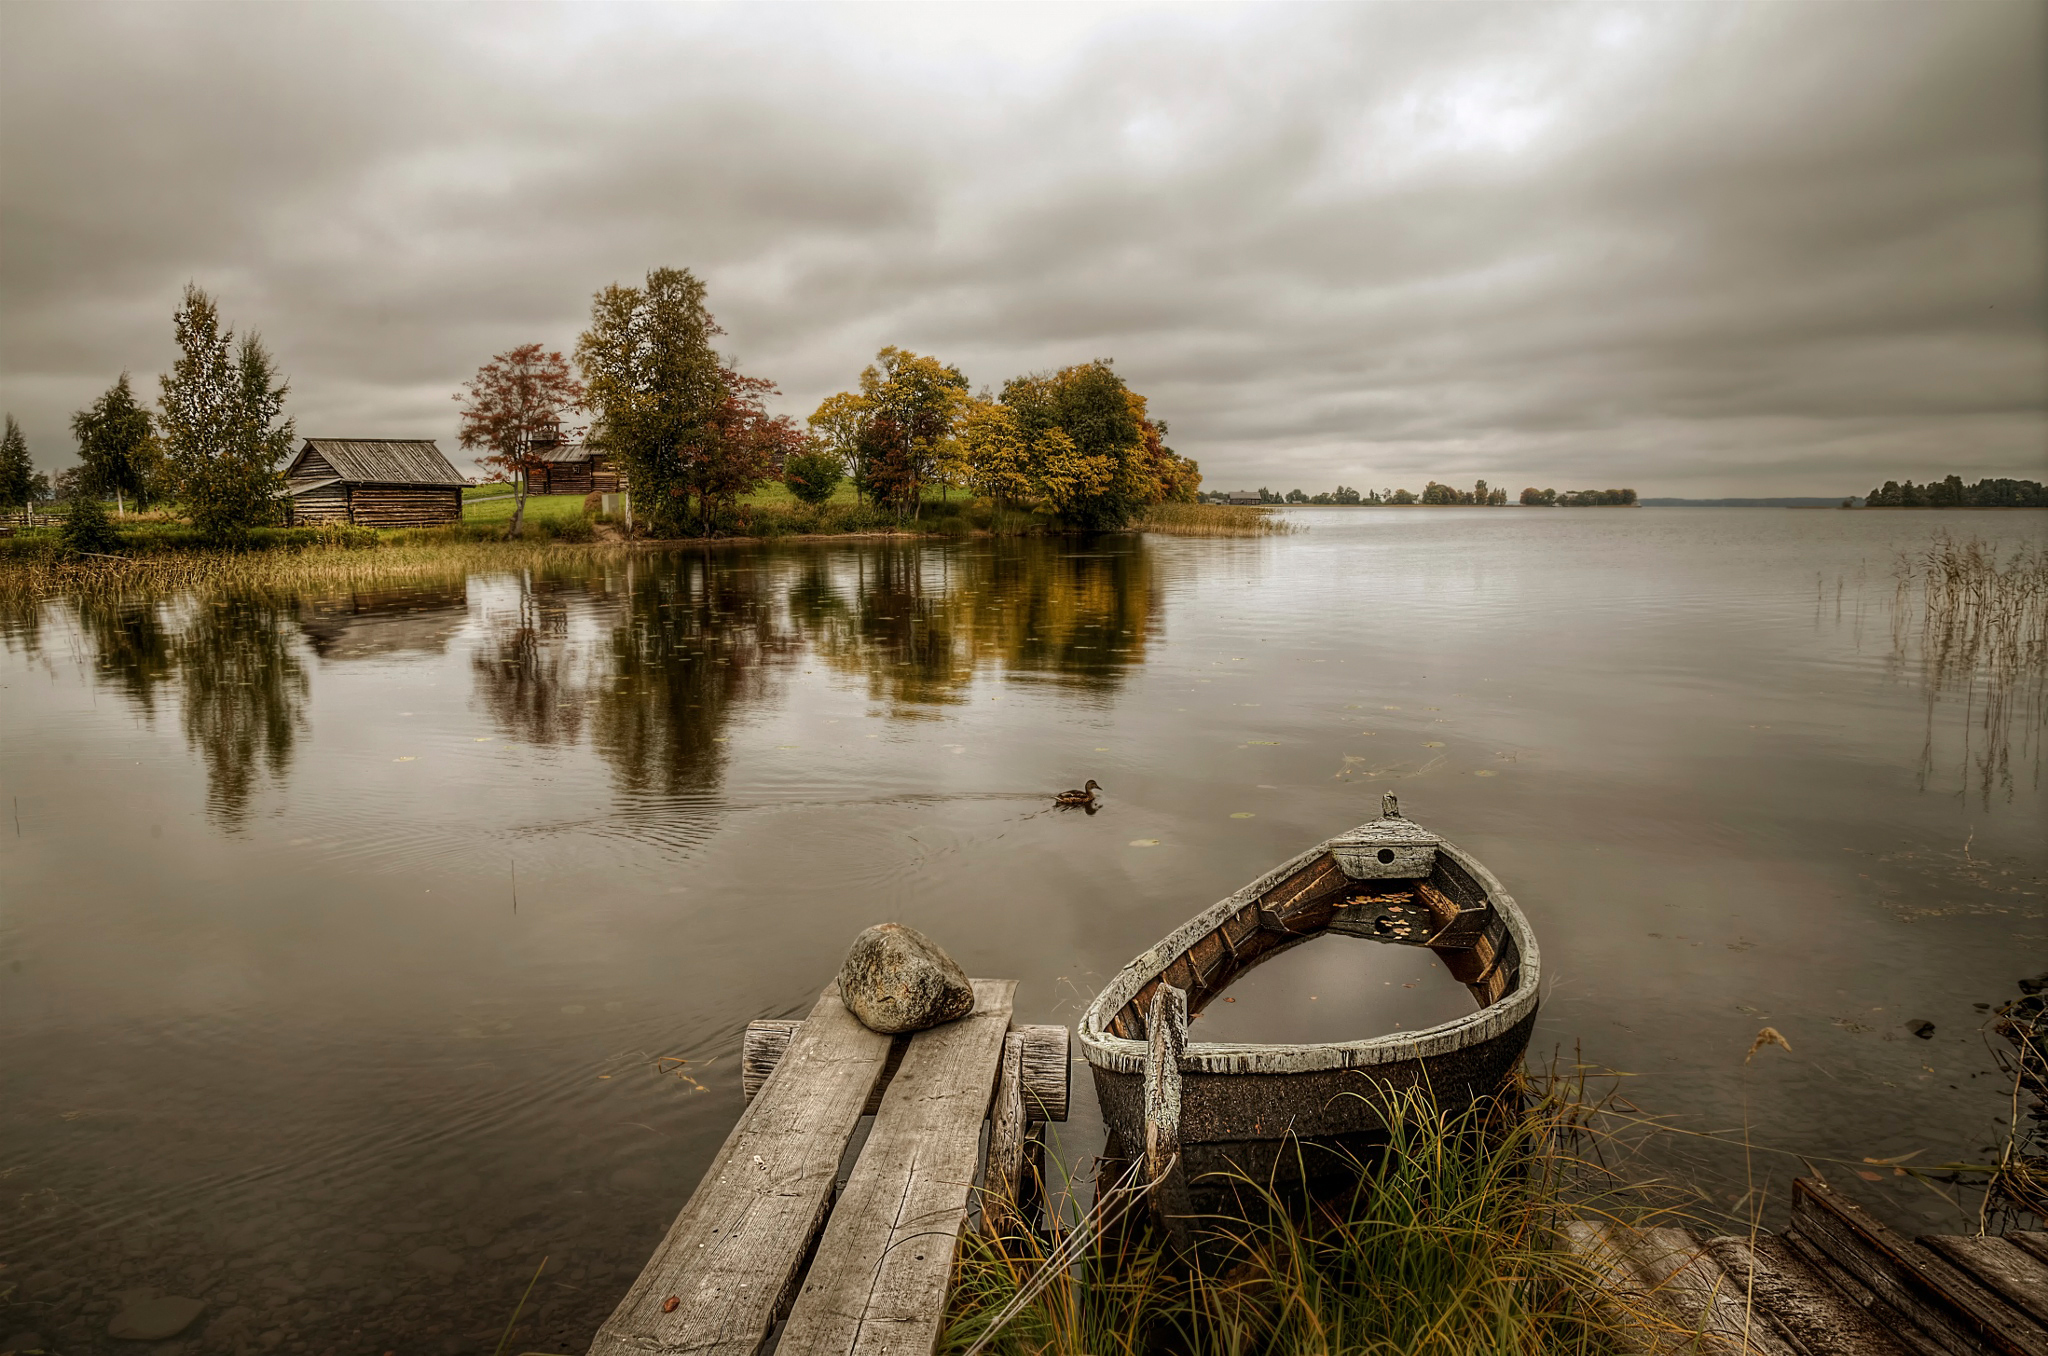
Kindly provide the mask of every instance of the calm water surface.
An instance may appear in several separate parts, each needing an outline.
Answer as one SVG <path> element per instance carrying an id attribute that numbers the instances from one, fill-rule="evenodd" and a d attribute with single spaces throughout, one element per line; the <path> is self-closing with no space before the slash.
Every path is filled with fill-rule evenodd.
<path id="1" fill-rule="evenodd" d="M 1070 1022 L 1106 976 L 1181 920 L 1297 850 L 1371 815 L 1390 788 L 1414 817 L 1478 853 L 1521 901 L 1540 937 L 1549 987 L 1536 1049 L 1624 1071 L 1646 1111 L 1813 1157 L 1978 1159 L 2007 1132 L 1981 1011 L 2048 964 L 2038 702 L 1989 732 L 1956 692 L 1936 699 L 1893 649 L 1891 565 L 1938 530 L 2040 543 L 2041 515 L 1685 510 L 1555 512 L 1304 510 L 1296 537 L 699 549 L 526 574 L 461 573 L 381 589 L 47 606 L 0 621 L 0 1255 L 7 1327 L 94 1352 L 124 1291 L 205 1298 L 187 1351 L 489 1352 L 534 1268 L 548 1258 L 515 1350 L 579 1351 L 666 1227 L 741 1107 L 736 1048 L 748 1019 L 803 1012 L 861 926 L 897 918 L 929 931 L 974 973 L 1019 977 L 1021 1020 Z M 1331 942 L 1249 977 L 1198 1033 L 1272 1039 L 1354 1036 L 1454 1015 L 1460 994 L 1421 952 Z M 1665 1164 L 1729 1209 L 1756 1183 L 1780 1193 L 1797 1160 L 1694 1143 Z M 1867 1203 L 1913 1229 L 1962 1228 L 1958 1208 L 1924 1183 L 1839 1169 Z M 1100 1146 L 1083 1073 L 1061 1148 L 1074 1159 Z M 1094 776 L 1108 789 L 1099 814 L 1052 812 L 1048 793 Z M 1791 1044 L 1742 1060 L 1765 1023 Z"/>

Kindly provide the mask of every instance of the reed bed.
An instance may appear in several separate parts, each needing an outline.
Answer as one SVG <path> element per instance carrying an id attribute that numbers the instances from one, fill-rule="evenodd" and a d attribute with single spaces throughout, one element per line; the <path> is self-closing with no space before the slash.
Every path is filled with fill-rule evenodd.
<path id="1" fill-rule="evenodd" d="M 1181 1356 L 1364 1356 L 1592 1356 L 1640 1347 L 1646 1333 L 1681 1334 L 1655 1312 L 1607 1289 L 1594 1268 L 1557 1242 L 1551 1227 L 1562 1214 L 1645 1224 L 1664 1214 L 1653 1187 L 1625 1185 L 1586 1151 L 1590 1108 L 1566 1086 L 1448 1114 L 1422 1091 L 1403 1094 L 1391 1109 L 1392 1141 L 1372 1162 L 1353 1162 L 1359 1185 L 1347 1198 L 1309 1207 L 1289 1203 L 1262 1181 L 1237 1180 L 1238 1210 L 1201 1220 L 1196 1248 L 1180 1257 L 1149 1231 L 1106 1229 L 1089 1240 L 1090 1220 L 1059 1221 L 1048 1237 L 1017 1227 L 964 1245 L 941 1350 L 953 1356 L 1127 1356 L 1169 1352 Z"/>
<path id="2" fill-rule="evenodd" d="M 1914 674 L 1929 700 L 1930 736 L 1923 762 L 1923 781 L 1933 766 L 1932 711 L 1943 698 L 1963 701 L 1969 714 L 1965 761 L 1975 767 L 1983 794 L 2012 789 L 2013 736 L 2016 727 L 2022 760 L 2031 753 L 2038 774 L 2041 726 L 2048 711 L 2048 550 L 2028 545 L 2009 550 L 1975 537 L 1960 540 L 1942 533 L 1918 551 L 1902 552 L 1895 563 L 1892 629 L 1895 660 Z"/>
<path id="3" fill-rule="evenodd" d="M 1182 536 L 1238 537 L 1292 534 L 1301 530 L 1298 524 L 1267 508 L 1242 505 L 1163 503 L 1145 507 L 1130 524 L 1132 530 Z"/>
<path id="4" fill-rule="evenodd" d="M 620 551 L 619 545 L 570 545 L 549 541 L 458 540 L 397 541 L 368 548 L 345 544 L 250 552 L 174 551 L 121 557 L 52 557 L 0 563 L 0 604 L 19 605 L 59 595 L 112 599 L 131 594 L 160 594 L 203 587 L 298 589 L 416 580 L 474 569 L 514 570 L 540 566 L 585 563 Z"/>

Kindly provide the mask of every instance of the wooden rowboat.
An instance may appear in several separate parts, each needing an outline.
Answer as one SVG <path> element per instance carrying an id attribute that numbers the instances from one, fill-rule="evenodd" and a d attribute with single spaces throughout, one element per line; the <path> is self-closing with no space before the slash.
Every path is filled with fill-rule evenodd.
<path id="1" fill-rule="evenodd" d="M 1370 1156 L 1387 1138 L 1376 1094 L 1424 1085 L 1451 1112 L 1501 1088 L 1523 1058 L 1540 999 L 1537 942 L 1514 901 L 1478 860 L 1401 815 L 1394 795 L 1385 796 L 1382 817 L 1318 844 L 1208 909 L 1123 968 L 1086 1010 L 1078 1037 L 1094 1078 L 1113 1159 L 1144 1159 L 1157 1211 L 1168 1217 L 1213 1208 L 1232 1192 L 1225 1173 L 1314 1190 L 1327 1178 L 1347 1177 L 1348 1156 Z M 1188 1041 L 1186 1022 L 1253 965 L 1327 933 L 1430 948 L 1477 1000 L 1477 1011 L 1430 1028 L 1328 1043 L 1266 1044 Z"/>

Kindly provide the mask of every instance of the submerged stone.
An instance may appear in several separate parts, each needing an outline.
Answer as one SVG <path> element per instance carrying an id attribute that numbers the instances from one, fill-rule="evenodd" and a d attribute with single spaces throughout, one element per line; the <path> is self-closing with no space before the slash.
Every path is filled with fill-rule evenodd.
<path id="1" fill-rule="evenodd" d="M 974 1007 L 974 995 L 966 973 L 937 944 L 913 928 L 896 922 L 870 927 L 856 938 L 843 964 L 838 983 L 842 1001 L 865 1026 L 880 1033 L 894 1034 L 921 1031 L 968 1014 Z"/>
<path id="2" fill-rule="evenodd" d="M 191 1325 L 205 1309 L 205 1301 L 173 1295 L 132 1301 L 115 1314 L 108 1327 L 108 1336 L 119 1339 L 156 1341 L 174 1337 Z"/>

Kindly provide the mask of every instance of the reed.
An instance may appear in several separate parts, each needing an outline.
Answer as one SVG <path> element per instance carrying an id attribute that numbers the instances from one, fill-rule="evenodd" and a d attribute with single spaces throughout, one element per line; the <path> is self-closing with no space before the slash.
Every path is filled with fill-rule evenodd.
<path id="1" fill-rule="evenodd" d="M 1298 524 L 1267 508 L 1242 505 L 1159 503 L 1143 508 L 1130 524 L 1132 530 L 1182 536 L 1236 537 L 1292 534 L 1301 530 Z"/>
<path id="2" fill-rule="evenodd" d="M 1022 1229 L 964 1245 L 941 1350 L 956 1356 L 1126 1356 L 1165 1351 L 1190 1356 L 1392 1354 L 1407 1356 L 1594 1356 L 1627 1348 L 1670 1322 L 1609 1291 L 1584 1261 L 1554 1240 L 1551 1223 L 1563 1214 L 1643 1223 L 1663 1213 L 1652 1187 L 1625 1185 L 1584 1150 L 1589 1108 L 1568 1086 L 1447 1113 L 1423 1091 L 1402 1094 L 1393 1108 L 1391 1142 L 1369 1162 L 1354 1161 L 1359 1187 L 1343 1199 L 1308 1207 L 1287 1201 L 1267 1183 L 1240 1178 L 1236 1212 L 1203 1219 L 1192 1260 L 1177 1258 L 1156 1236 L 1110 1229 L 1085 1249 L 1065 1247 L 1074 1226 L 1061 1221 L 1048 1238 Z M 1020 1307 L 1027 1286 L 1043 1289 Z"/>
<path id="3" fill-rule="evenodd" d="M 1915 675 L 1929 705 L 1929 737 L 1922 768 L 1923 783 L 1933 769 L 1933 707 L 1944 699 L 1963 702 L 1967 712 L 1965 762 L 1975 767 L 1985 797 L 1998 787 L 2012 791 L 2012 734 L 2017 726 L 2021 753 L 2034 755 L 2037 777 L 2043 712 L 2048 710 L 2048 550 L 2026 544 L 2010 550 L 1975 537 L 1958 540 L 1944 532 L 1917 551 L 1901 552 L 1895 563 L 1892 629 L 1895 662 Z"/>

